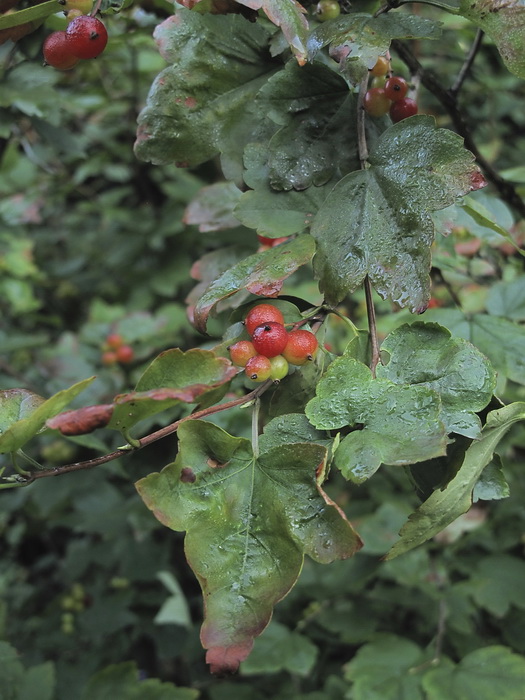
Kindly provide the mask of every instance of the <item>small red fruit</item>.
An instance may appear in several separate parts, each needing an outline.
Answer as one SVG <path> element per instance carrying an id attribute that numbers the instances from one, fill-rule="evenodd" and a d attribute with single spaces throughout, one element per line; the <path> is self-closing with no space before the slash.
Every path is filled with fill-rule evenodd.
<path id="1" fill-rule="evenodd" d="M 406 97 L 397 101 L 393 102 L 390 108 L 390 116 L 393 122 L 396 123 L 406 118 L 416 115 L 418 112 L 418 108 L 417 103 L 412 99 Z"/>
<path id="2" fill-rule="evenodd" d="M 107 351 L 103 353 L 102 352 L 101 360 L 103 365 L 108 366 L 115 364 L 117 361 L 117 356 L 115 351 Z"/>
<path id="3" fill-rule="evenodd" d="M 364 99 L 364 109 L 371 117 L 379 117 L 384 115 L 388 112 L 391 105 L 391 101 L 386 96 L 384 88 L 370 88 L 366 93 Z"/>
<path id="4" fill-rule="evenodd" d="M 122 364 L 127 364 L 131 362 L 134 358 L 134 352 L 132 347 L 128 345 L 121 345 L 116 351 L 116 357 L 118 362 Z"/>
<path id="5" fill-rule="evenodd" d="M 300 330 L 291 331 L 288 335 L 288 342 L 282 354 L 289 363 L 295 365 L 302 365 L 309 361 L 314 359 L 318 349 L 318 342 L 316 336 L 311 332 L 307 330 Z"/>
<path id="6" fill-rule="evenodd" d="M 271 372 L 271 364 L 269 359 L 261 355 L 257 355 L 248 361 L 245 367 L 245 374 L 251 379 L 256 382 L 262 382 L 270 378 Z"/>
<path id="7" fill-rule="evenodd" d="M 231 360 L 235 366 L 245 367 L 248 361 L 249 360 L 257 355 L 254 345 L 251 341 L 239 341 L 228 348 Z"/>
<path id="8" fill-rule="evenodd" d="M 284 324 L 284 317 L 280 310 L 276 307 L 270 304 L 260 304 L 250 309 L 245 319 L 245 325 L 249 334 L 252 335 L 256 327 L 267 322 L 275 322 L 280 324 Z"/>
<path id="9" fill-rule="evenodd" d="M 78 62 L 79 58 L 71 52 L 66 36 L 66 32 L 62 31 L 56 31 L 49 35 L 44 42 L 43 47 L 43 52 L 45 63 L 59 70 L 68 70 L 75 66 Z"/>
<path id="10" fill-rule="evenodd" d="M 125 343 L 121 335 L 117 333 L 110 333 L 106 338 L 106 344 L 109 349 L 116 349 L 120 347 Z"/>
<path id="11" fill-rule="evenodd" d="M 388 98 L 394 102 L 403 99 L 406 95 L 408 91 L 409 87 L 407 81 L 403 78 L 399 76 L 391 76 L 386 82 L 384 87 L 385 93 Z"/>
<path id="12" fill-rule="evenodd" d="M 71 53 L 79 58 L 86 59 L 94 58 L 101 54 L 105 48 L 108 40 L 108 36 L 107 31 L 104 25 L 98 18 L 85 15 L 83 15 L 74 19 L 68 26 L 66 30 L 66 34 L 68 46 Z"/>
<path id="13" fill-rule="evenodd" d="M 268 358 L 274 357 L 281 354 L 288 342 L 288 333 L 285 328 L 281 323 L 273 322 L 268 322 L 260 325 L 255 328 L 252 337 L 252 341 L 255 348 L 258 353 Z"/>

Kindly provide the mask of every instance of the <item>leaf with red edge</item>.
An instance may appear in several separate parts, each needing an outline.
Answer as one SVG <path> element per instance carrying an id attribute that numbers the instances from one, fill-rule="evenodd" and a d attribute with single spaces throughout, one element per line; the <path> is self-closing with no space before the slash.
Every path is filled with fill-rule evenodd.
<path id="1" fill-rule="evenodd" d="M 110 421 L 114 408 L 112 404 L 95 405 L 65 412 L 58 415 L 50 419 L 46 423 L 47 427 L 51 429 L 57 429 L 64 435 L 70 436 L 86 434 L 92 432 L 97 429 L 105 427 Z"/>
<path id="2" fill-rule="evenodd" d="M 277 297 L 282 287 L 283 281 L 300 267 L 310 261 L 315 251 L 315 243 L 311 236 L 304 234 L 292 240 L 269 250 L 257 253 L 241 261 L 214 281 L 199 301 L 195 309 L 194 319 L 196 328 L 202 332 L 206 331 L 207 320 L 210 313 L 217 303 L 241 290 L 245 289 L 254 294 L 267 297 Z"/>
<path id="3" fill-rule="evenodd" d="M 217 356 L 210 350 L 192 349 L 186 352 L 176 348 L 162 352 L 148 367 L 138 382 L 135 391 L 119 395 L 114 400 L 115 409 L 109 427 L 118 430 L 126 432 L 139 421 L 156 414 L 181 402 L 192 403 L 203 400 L 207 393 L 227 384 L 237 374 L 237 369 L 233 367 L 228 359 Z"/>
<path id="4" fill-rule="evenodd" d="M 249 440 L 232 436 L 210 422 L 191 420 L 179 427 L 179 452 L 176 462 L 138 482 L 136 486 L 145 503 L 162 523 L 176 531 L 186 531 L 185 550 L 188 561 L 199 581 L 204 595 L 205 617 L 200 636 L 213 673 L 234 672 L 251 651 L 254 638 L 262 632 L 271 618 L 273 606 L 287 594 L 298 578 L 305 553 L 321 564 L 350 557 L 361 547 L 361 540 L 343 514 L 321 492 L 316 482 L 316 469 L 327 457 L 327 448 L 319 444 L 297 443 L 272 446 L 256 457 Z"/>
<path id="5" fill-rule="evenodd" d="M 237 0 L 238 3 L 255 10 L 262 9 L 270 20 L 272 22 L 281 29 L 299 65 L 304 65 L 307 56 L 306 51 L 306 41 L 308 30 L 308 23 L 305 15 L 306 9 L 295 0 Z"/>

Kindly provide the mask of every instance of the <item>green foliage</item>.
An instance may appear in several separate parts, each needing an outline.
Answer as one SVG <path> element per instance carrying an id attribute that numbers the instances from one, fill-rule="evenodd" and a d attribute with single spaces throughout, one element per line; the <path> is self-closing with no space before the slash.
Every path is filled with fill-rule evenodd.
<path id="1" fill-rule="evenodd" d="M 167 698 L 310 700 L 522 698 L 524 684 L 523 523 L 524 375 L 523 177 L 521 159 L 525 121 L 517 105 L 523 94 L 523 12 L 520 4 L 435 2 L 436 7 L 369 7 L 367 2 L 341 3 L 341 16 L 318 24 L 314 2 L 264 0 L 184 0 L 182 7 L 160 1 L 139 5 L 109 0 L 100 5 L 111 37 L 106 53 L 63 74 L 40 65 L 40 47 L 47 32 L 67 26 L 54 2 L 8 10 L 8 0 L 0 8 L 0 68 L 0 526 L 0 700 Z M 320 341 L 317 356 L 279 381 L 255 384 L 228 359 L 228 345 L 248 335 L 241 321 L 263 297 L 282 310 L 287 328 L 310 328 Z M 417 97 L 421 114 L 393 125 L 389 117 L 371 118 L 361 110 L 370 67 L 386 53 Z M 108 357 L 115 334 L 133 351 L 130 362 Z M 478 27 L 487 33 L 469 64 L 464 62 Z M 202 647 L 213 672 L 239 674 L 226 680 L 208 675 Z M 26 22 L 32 33 L 11 42 Z M 417 61 L 409 40 L 417 39 Z"/>

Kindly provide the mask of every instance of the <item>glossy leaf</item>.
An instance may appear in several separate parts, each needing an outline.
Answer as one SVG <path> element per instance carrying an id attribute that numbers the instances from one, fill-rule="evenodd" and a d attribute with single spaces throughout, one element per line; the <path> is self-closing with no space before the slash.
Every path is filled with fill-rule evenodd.
<path id="1" fill-rule="evenodd" d="M 253 189 L 242 194 L 234 213 L 243 224 L 256 230 L 261 235 L 279 237 L 300 233 L 309 228 L 318 209 L 330 191 L 331 185 L 319 187 L 310 187 L 303 191 L 277 191 L 272 188 L 269 180 L 268 145 L 251 144 L 245 151 L 245 164 L 247 168 L 244 178 L 247 185 Z"/>
<path id="2" fill-rule="evenodd" d="M 315 248 L 315 241 L 308 235 L 301 235 L 295 239 L 265 251 L 251 255 L 232 267 L 213 282 L 197 303 L 194 316 L 196 328 L 202 332 L 205 332 L 209 314 L 218 302 L 244 289 L 253 294 L 266 297 L 274 297 L 278 296 L 284 280 L 301 266 L 309 262 L 313 256 Z"/>
<path id="3" fill-rule="evenodd" d="M 179 454 L 176 462 L 138 482 L 137 489 L 146 504 L 163 524 L 175 530 L 186 531 L 185 549 L 188 560 L 201 585 L 205 602 L 205 618 L 201 632 L 201 639 L 213 672 L 234 671 L 250 652 L 254 637 L 260 634 L 269 622 L 273 607 L 293 586 L 300 572 L 304 553 L 323 563 L 352 556 L 362 543 L 340 510 L 328 503 L 316 485 L 316 469 L 326 456 L 326 449 L 319 445 L 303 443 L 274 447 L 256 457 L 248 440 L 231 436 L 213 424 L 202 421 L 188 421 L 179 428 Z"/>
<path id="4" fill-rule="evenodd" d="M 356 84 L 376 62 L 378 55 L 385 54 L 389 48 L 392 39 L 409 38 L 421 38 L 438 39 L 441 34 L 440 24 L 434 21 L 416 16 L 399 13 L 384 14 L 377 17 L 359 12 L 341 16 L 334 21 L 322 24 L 311 33 L 307 41 L 308 57 L 310 62 L 324 46 L 330 45 L 331 55 L 340 62 L 342 71 Z"/>
<path id="5" fill-rule="evenodd" d="M 221 15 L 199 14 L 179 7 L 176 15 L 170 17 L 157 27 L 154 34 L 162 56 L 171 64 L 158 75 L 151 87 L 146 106 L 139 116 L 137 138 L 135 148 L 138 158 L 155 163 L 175 163 L 180 166 L 193 166 L 210 159 L 221 150 L 222 131 L 238 128 L 237 123 L 250 118 L 248 108 L 273 66 L 269 61 L 268 45 L 269 35 L 260 24 L 253 24 L 238 15 Z"/>
<path id="6" fill-rule="evenodd" d="M 316 216 L 311 231 L 319 244 L 314 263 L 315 271 L 328 302 L 335 305 L 359 286 L 367 274 L 379 294 L 414 312 L 424 311 L 429 301 L 430 248 L 434 237 L 434 226 L 430 215 L 432 211 L 447 207 L 461 195 L 484 186 L 485 182 L 473 160 L 472 154 L 464 149 L 461 138 L 449 130 L 437 128 L 432 117 L 416 116 L 400 122 L 383 133 L 369 157 L 370 169 L 348 174 L 333 188 Z"/>
<path id="7" fill-rule="evenodd" d="M 31 392 L 17 389 L 0 392 L 0 426 L 1 430 L 0 439 L 0 453 L 6 453 L 15 452 L 19 449 L 43 428 L 47 420 L 56 415 L 93 381 L 94 376 L 75 384 L 67 389 L 63 390 L 46 400 Z"/>
<path id="8" fill-rule="evenodd" d="M 299 65 L 303 65 L 306 60 L 306 39 L 308 27 L 308 23 L 304 15 L 305 10 L 301 4 L 295 0 L 236 0 L 241 4 L 254 10 L 262 9 L 272 23 L 280 27 Z"/>
<path id="9" fill-rule="evenodd" d="M 385 365 L 378 365 L 377 376 L 387 378 L 398 384 L 410 384 L 429 387 L 440 394 L 442 405 L 442 419 L 448 432 L 452 432 L 472 438 L 479 438 L 481 431 L 481 422 L 476 413 L 480 411 L 489 403 L 496 385 L 495 373 L 489 362 L 473 345 L 462 339 L 451 337 L 450 331 L 436 324 L 416 323 L 410 325 L 406 324 L 392 332 L 381 345 L 381 351 L 387 353 L 388 359 Z"/>
<path id="10" fill-rule="evenodd" d="M 508 70 L 525 79 L 525 57 L 523 51 L 523 46 L 525 39 L 525 7 L 521 0 L 460 0 L 460 14 L 468 19 L 485 32 L 495 43 Z"/>
<path id="11" fill-rule="evenodd" d="M 500 700 L 521 700 L 524 694 L 523 690 L 525 686 L 525 657 L 512 652 L 508 647 L 494 645 L 477 649 L 464 656 L 458 664 L 447 663 L 427 672 L 423 679 L 423 687 L 425 691 L 427 700 L 441 700 L 446 697 L 456 700 L 469 700 L 474 697 L 478 700 L 492 700 L 496 697 Z"/>
<path id="12" fill-rule="evenodd" d="M 520 384 L 525 384 L 525 327 L 507 319 L 480 313 L 467 314 L 457 309 L 433 309 L 427 312 L 428 317 L 447 327 L 452 333 L 469 341 L 487 356 L 498 373 Z"/>
<path id="13" fill-rule="evenodd" d="M 482 471 L 491 460 L 498 444 L 505 434 L 514 423 L 525 419 L 525 403 L 515 403 L 490 413 L 483 431 L 481 439 L 473 443 L 466 452 L 464 461 L 456 476 L 443 489 L 435 491 L 410 517 L 400 531 L 400 537 L 386 557 L 391 559 L 423 543 L 435 535 L 461 515 L 469 510 L 472 503 L 472 493 Z"/>
<path id="14" fill-rule="evenodd" d="M 347 426 L 356 428 L 343 438 L 335 453 L 336 464 L 345 477 L 359 483 L 370 477 L 382 463 L 394 465 L 408 464 L 444 454 L 447 442 L 446 431 L 441 420 L 441 404 L 438 394 L 431 389 L 423 386 L 399 385 L 385 378 L 373 379 L 368 367 L 348 356 L 342 356 L 332 363 L 317 385 L 316 396 L 307 404 L 305 412 L 311 423 L 319 429 L 333 430 Z"/>

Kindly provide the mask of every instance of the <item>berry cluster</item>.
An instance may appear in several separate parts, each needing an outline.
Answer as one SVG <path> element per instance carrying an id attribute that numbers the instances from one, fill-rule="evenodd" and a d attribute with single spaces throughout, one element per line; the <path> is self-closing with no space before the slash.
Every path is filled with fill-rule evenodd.
<path id="1" fill-rule="evenodd" d="M 92 0 L 64 0 L 64 11 L 69 23 L 65 31 L 55 31 L 46 38 L 43 45 L 43 52 L 45 63 L 59 70 L 67 70 L 72 68 L 82 59 L 89 59 L 94 58 L 101 54 L 105 48 L 108 40 L 107 30 L 102 22 L 98 18 L 83 13 L 91 10 Z"/>
<path id="2" fill-rule="evenodd" d="M 247 376 L 254 381 L 262 382 L 268 379 L 279 381 L 287 376 L 290 364 L 299 366 L 304 364 L 315 357 L 318 349 L 318 342 L 316 336 L 308 330 L 293 330 L 288 332 L 284 326 L 284 317 L 278 308 L 270 304 L 259 304 L 249 311 L 244 322 L 247 330 L 251 337 L 251 341 L 241 340 L 229 347 L 230 356 L 233 364 L 244 368 Z"/>
<path id="3" fill-rule="evenodd" d="M 369 73 L 373 76 L 372 86 L 367 90 L 364 100 L 364 109 L 371 117 L 379 117 L 389 113 L 392 121 L 396 123 L 408 117 L 413 116 L 418 112 L 417 102 L 407 96 L 409 86 L 406 80 L 399 76 L 386 77 L 389 72 L 389 60 L 384 56 L 379 56 L 376 63 Z"/>
<path id="4" fill-rule="evenodd" d="M 107 337 L 103 346 L 102 361 L 104 365 L 109 366 L 117 363 L 124 364 L 129 364 L 134 358 L 134 352 L 132 347 L 124 342 L 124 340 L 120 334 L 114 333 L 110 333 Z"/>

